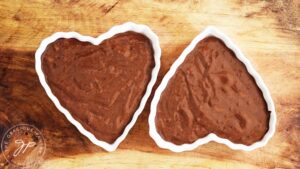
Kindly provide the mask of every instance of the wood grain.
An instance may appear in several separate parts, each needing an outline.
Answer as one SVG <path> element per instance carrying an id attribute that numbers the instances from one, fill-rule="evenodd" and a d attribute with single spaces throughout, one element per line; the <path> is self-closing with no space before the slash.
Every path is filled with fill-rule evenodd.
<path id="1" fill-rule="evenodd" d="M 128 1 L 112 0 L 107 1 L 59 0 L 48 1 L 38 0 L 14 0 L 6 1 L 2 0 L 0 4 L 0 133 L 1 139 L 5 131 L 15 124 L 26 123 L 34 125 L 40 129 L 46 140 L 47 147 L 43 162 L 39 168 L 172 168 L 300 168 L 300 26 L 299 22 L 300 0 L 260 1 L 256 0 L 214 1 L 188 1 L 180 0 L 144 1 L 132 0 Z M 252 63 L 261 76 L 268 87 L 274 100 L 278 118 L 277 129 L 276 133 L 267 146 L 250 152 L 234 151 L 227 147 L 213 142 L 200 147 L 194 151 L 182 153 L 174 153 L 158 148 L 148 134 L 148 126 L 149 102 L 135 126 L 126 139 L 114 153 L 108 153 L 95 146 L 77 131 L 56 108 L 46 95 L 39 82 L 34 67 L 34 53 L 42 39 L 58 31 L 76 31 L 84 35 L 96 36 L 107 31 L 111 26 L 130 21 L 149 25 L 160 38 L 162 53 L 162 68 L 158 83 L 174 61 L 196 35 L 209 25 L 214 25 L 233 39 Z M 0 168 L 14 168 L 2 156 L 0 156 Z"/>

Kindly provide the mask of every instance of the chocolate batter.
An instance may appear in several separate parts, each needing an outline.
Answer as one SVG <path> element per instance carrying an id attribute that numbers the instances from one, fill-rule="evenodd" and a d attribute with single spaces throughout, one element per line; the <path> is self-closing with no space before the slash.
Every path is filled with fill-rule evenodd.
<path id="1" fill-rule="evenodd" d="M 151 73 L 154 66 L 154 54 L 151 42 L 148 38 L 141 34 L 126 31 L 102 42 L 100 45 L 96 46 L 88 42 L 82 42 L 75 39 L 60 39 L 50 44 L 44 53 L 42 59 L 42 69 L 46 77 L 47 82 L 53 93 L 59 100 L 62 106 L 69 110 L 73 117 L 82 124 L 84 128 L 91 132 L 100 140 L 112 143 L 121 135 L 124 129 L 131 120 L 134 113 L 139 106 L 141 99 L 145 93 L 147 85 L 151 78 Z"/>
<path id="2" fill-rule="evenodd" d="M 166 88 L 162 94 L 157 108 L 156 125 L 159 134 L 166 140 L 176 144 L 192 143 L 198 139 L 204 137 L 210 133 L 215 133 L 220 137 L 228 139 L 235 143 L 239 143 L 249 145 L 262 139 L 268 129 L 270 113 L 267 109 L 267 106 L 261 91 L 256 84 L 254 78 L 248 73 L 244 64 L 236 58 L 235 54 L 220 40 L 214 37 L 208 37 L 198 43 L 191 53 L 187 56 L 183 64 L 177 69 L 176 73 L 170 80 Z"/>

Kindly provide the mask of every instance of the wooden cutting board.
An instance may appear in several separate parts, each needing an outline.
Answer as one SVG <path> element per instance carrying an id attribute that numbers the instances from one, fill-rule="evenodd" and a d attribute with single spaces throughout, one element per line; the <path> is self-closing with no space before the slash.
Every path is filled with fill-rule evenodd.
<path id="1" fill-rule="evenodd" d="M 34 125 L 43 133 L 47 146 L 43 161 L 38 168 L 50 169 L 81 168 L 173 168 L 275 168 L 300 168 L 300 20 L 300 0 L 263 1 L 253 0 L 245 1 L 241 0 L 231 1 L 189 1 L 179 0 L 147 1 L 143 2 L 138 0 L 125 1 L 77 0 L 54 0 L 50 1 L 38 0 L 1 0 L 0 5 L 0 135 L 0 140 L 6 131 L 12 126 L 22 123 Z M 242 50 L 262 77 L 269 89 L 274 100 L 278 117 L 277 130 L 274 136 L 265 147 L 249 152 L 235 151 L 225 146 L 212 142 L 202 146 L 193 151 L 181 153 L 175 153 L 165 150 L 159 149 L 148 134 L 148 125 L 149 103 L 126 139 L 115 152 L 109 153 L 94 145 L 76 130 L 55 107 L 45 93 L 38 80 L 34 66 L 34 53 L 42 39 L 58 31 L 76 31 L 84 35 L 96 36 L 107 31 L 111 27 L 129 21 L 146 24 L 159 36 L 162 50 L 162 68 L 158 83 L 174 61 L 196 35 L 209 25 L 213 25 L 228 35 Z M 0 155 L 0 168 L 15 168 L 9 163 Z"/>

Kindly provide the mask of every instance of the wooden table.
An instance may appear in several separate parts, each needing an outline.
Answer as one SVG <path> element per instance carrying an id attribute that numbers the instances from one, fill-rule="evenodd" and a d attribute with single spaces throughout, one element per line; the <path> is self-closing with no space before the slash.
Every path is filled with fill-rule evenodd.
<path id="1" fill-rule="evenodd" d="M 72 168 L 170 168 L 271 168 L 300 168 L 300 20 L 300 1 L 283 0 L 275 1 L 240 0 L 232 1 L 187 1 L 179 0 L 147 1 L 143 2 L 138 0 L 125 1 L 75 0 L 53 0 L 49 1 L 37 0 L 1 0 L 0 5 L 0 133 L 2 138 L 4 133 L 9 127 L 21 123 L 31 124 L 40 129 L 45 138 L 47 147 L 43 162 L 39 168 L 59 169 Z M 173 62 L 196 35 L 209 25 L 214 25 L 233 39 L 235 43 L 239 46 L 260 74 L 270 91 L 275 103 L 278 119 L 276 134 L 265 147 L 249 152 L 235 151 L 225 146 L 212 142 L 190 152 L 180 153 L 175 153 L 165 150 L 159 149 L 148 134 L 148 126 L 149 102 L 140 118 L 126 139 L 115 152 L 109 153 L 94 145 L 77 131 L 55 107 L 45 93 L 38 80 L 34 67 L 34 53 L 42 39 L 58 31 L 76 31 L 84 35 L 97 36 L 113 26 L 129 21 L 148 25 L 156 32 L 160 39 L 162 51 L 162 68 L 158 83 Z M 1 155 L 0 160 L 0 167 L 13 168 Z"/>

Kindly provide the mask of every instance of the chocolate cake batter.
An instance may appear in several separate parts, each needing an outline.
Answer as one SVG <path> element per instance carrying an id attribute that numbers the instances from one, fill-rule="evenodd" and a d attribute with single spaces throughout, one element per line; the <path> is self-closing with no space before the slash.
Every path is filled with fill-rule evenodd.
<path id="1" fill-rule="evenodd" d="M 162 94 L 157 108 L 156 125 L 159 134 L 166 140 L 176 144 L 192 143 L 198 139 L 204 137 L 210 133 L 214 133 L 220 137 L 228 139 L 235 143 L 239 143 L 249 145 L 262 139 L 268 129 L 270 112 L 267 110 L 267 106 L 261 91 L 258 87 L 253 77 L 248 73 L 244 64 L 236 58 L 235 54 L 220 40 L 214 37 L 208 37 L 198 43 L 191 53 L 190 52 L 181 66 L 177 70 L 175 74 L 170 80 L 166 88 Z"/>
<path id="2" fill-rule="evenodd" d="M 153 55 L 154 53 L 150 40 L 142 34 L 131 32 L 118 34 L 96 46 L 88 42 L 82 42 L 75 39 L 60 39 L 50 44 L 43 54 L 42 61 L 42 69 L 45 75 L 47 82 L 53 93 L 59 100 L 62 106 L 69 110 L 73 117 L 82 124 L 84 128 L 91 132 L 100 140 L 112 143 L 121 135 L 124 129 L 131 120 L 133 115 L 138 107 L 142 98 L 145 93 L 147 85 L 151 78 L 151 73 L 155 64 Z"/>

